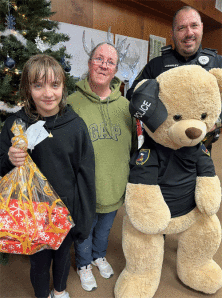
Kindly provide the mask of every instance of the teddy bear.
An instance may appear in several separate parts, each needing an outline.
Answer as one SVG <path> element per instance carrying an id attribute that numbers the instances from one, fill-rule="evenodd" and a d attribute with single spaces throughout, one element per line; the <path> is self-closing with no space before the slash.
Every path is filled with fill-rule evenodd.
<path id="1" fill-rule="evenodd" d="M 142 122 L 145 130 L 145 140 L 141 148 L 134 153 L 130 162 L 130 174 L 126 189 L 125 203 L 126 213 L 123 219 L 122 242 L 123 251 L 126 259 L 126 266 L 118 278 L 114 288 L 115 298 L 150 298 L 154 296 L 160 281 L 164 252 L 164 241 L 168 234 L 175 234 L 178 239 L 176 268 L 179 279 L 187 286 L 195 290 L 208 294 L 213 294 L 222 287 L 222 268 L 212 259 L 221 244 L 221 225 L 216 214 L 220 207 L 221 195 L 220 181 L 217 175 L 209 152 L 201 141 L 213 127 L 221 112 L 222 74 L 222 69 L 212 68 L 209 72 L 199 66 L 193 65 L 174 68 L 161 74 L 155 79 L 144 80 L 138 83 L 134 91 L 130 104 L 130 113 Z"/>

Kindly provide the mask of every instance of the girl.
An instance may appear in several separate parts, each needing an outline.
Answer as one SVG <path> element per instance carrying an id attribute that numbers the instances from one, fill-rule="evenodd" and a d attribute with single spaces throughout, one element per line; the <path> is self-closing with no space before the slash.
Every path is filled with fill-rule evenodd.
<path id="1" fill-rule="evenodd" d="M 79 244 L 88 237 L 95 214 L 95 205 L 96 201 L 95 190 L 95 177 L 94 154 L 92 145 L 87 128 L 84 122 L 72 109 L 69 105 L 66 105 L 65 92 L 65 75 L 63 70 L 59 63 L 52 57 L 43 54 L 31 57 L 24 66 L 21 79 L 20 88 L 21 99 L 24 101 L 24 107 L 18 112 L 7 119 L 2 130 L 0 145 L 0 175 L 3 176 L 7 173 L 14 167 L 23 166 L 27 153 L 20 149 L 15 148 L 11 146 L 11 139 L 13 136 L 11 129 L 13 123 L 15 119 L 20 118 L 29 126 L 40 119 L 46 121 L 44 127 L 49 133 L 48 137 L 38 144 L 29 154 L 40 170 L 48 180 L 69 210 L 76 226 L 71 230 L 63 242 L 58 250 L 44 250 L 30 256 L 31 268 L 31 280 L 36 297 L 40 297 L 69 298 L 69 294 L 65 291 L 67 279 L 70 267 L 70 247 L 74 238 L 75 242 Z M 49 291 L 50 276 L 49 269 L 53 260 L 52 270 L 54 286 L 54 290 Z"/>

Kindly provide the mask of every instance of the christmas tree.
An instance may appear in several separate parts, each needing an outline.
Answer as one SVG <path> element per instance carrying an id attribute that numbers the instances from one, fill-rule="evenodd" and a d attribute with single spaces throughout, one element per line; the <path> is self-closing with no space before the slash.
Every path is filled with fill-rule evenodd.
<path id="1" fill-rule="evenodd" d="M 22 105 L 19 95 L 19 84 L 22 71 L 25 62 L 33 55 L 40 53 L 44 53 L 52 56 L 60 62 L 66 72 L 66 82 L 68 94 L 74 93 L 76 79 L 69 73 L 71 68 L 68 62 L 70 55 L 66 54 L 66 49 L 62 43 L 69 40 L 70 37 L 57 31 L 59 23 L 48 19 L 56 12 L 51 12 L 51 1 L 47 0 L 0 0 L 0 130 L 4 121 L 9 114 L 14 112 L 19 109 L 18 105 Z"/>

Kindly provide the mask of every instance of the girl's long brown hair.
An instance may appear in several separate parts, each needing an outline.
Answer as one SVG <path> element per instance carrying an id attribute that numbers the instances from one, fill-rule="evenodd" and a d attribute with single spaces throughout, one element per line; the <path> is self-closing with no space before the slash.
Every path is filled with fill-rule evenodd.
<path id="1" fill-rule="evenodd" d="M 63 69 L 61 65 L 52 57 L 48 55 L 42 54 L 38 54 L 31 57 L 24 65 L 21 77 L 20 86 L 20 93 L 21 99 L 24 104 L 24 108 L 27 115 L 32 119 L 37 120 L 41 118 L 41 115 L 37 112 L 35 104 L 31 96 L 30 88 L 31 84 L 35 83 L 42 79 L 47 83 L 49 75 L 50 74 L 49 70 L 53 71 L 55 79 L 63 83 L 63 96 L 61 101 L 59 104 L 59 114 L 63 111 L 66 105 L 66 97 L 65 78 L 65 74 Z"/>

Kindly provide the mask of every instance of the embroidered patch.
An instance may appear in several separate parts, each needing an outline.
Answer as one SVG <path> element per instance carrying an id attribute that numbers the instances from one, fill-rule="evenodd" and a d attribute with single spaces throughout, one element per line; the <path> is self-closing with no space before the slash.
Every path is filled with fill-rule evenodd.
<path id="1" fill-rule="evenodd" d="M 210 156 L 210 152 L 208 150 L 203 143 L 201 146 L 202 151 L 207 155 Z"/>
<path id="2" fill-rule="evenodd" d="M 137 159 L 136 162 L 137 165 L 141 165 L 145 164 L 145 162 L 149 159 L 150 153 L 150 149 L 141 149 L 140 151 Z"/>

